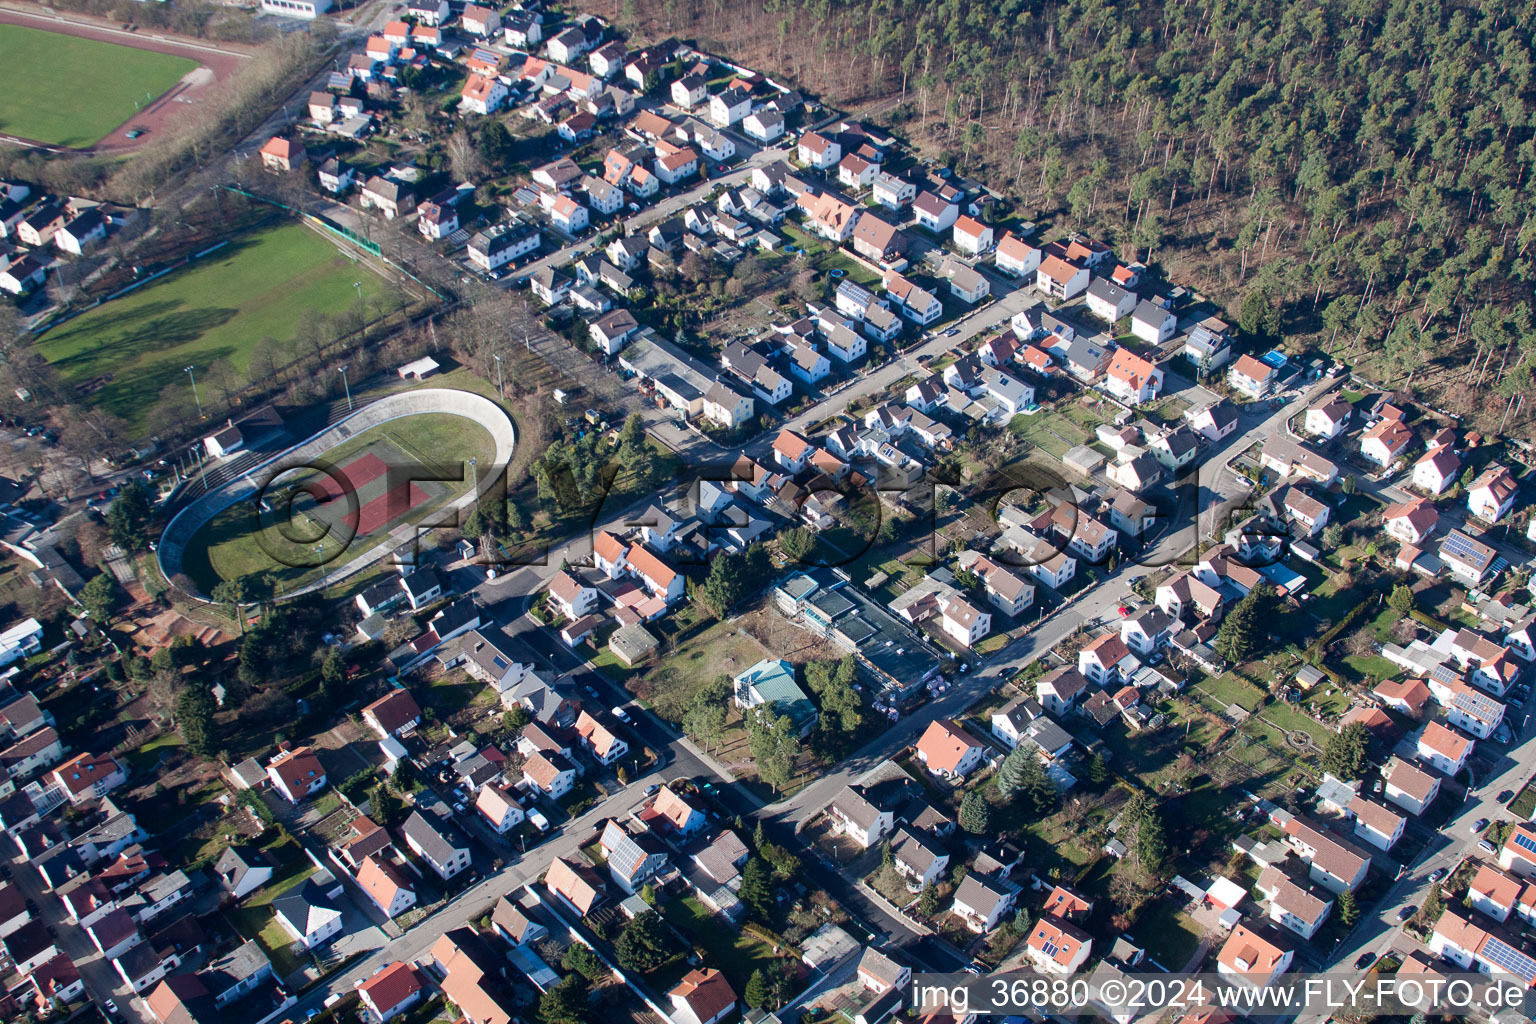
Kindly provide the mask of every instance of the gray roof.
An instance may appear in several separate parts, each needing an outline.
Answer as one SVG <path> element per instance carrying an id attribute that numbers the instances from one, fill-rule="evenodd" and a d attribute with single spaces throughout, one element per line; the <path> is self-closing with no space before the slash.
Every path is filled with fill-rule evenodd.
<path id="1" fill-rule="evenodd" d="M 1041 714 L 1042 708 L 1038 701 L 1028 697 L 1020 697 L 995 713 L 1004 716 L 1017 732 L 1021 733 L 1027 725 Z"/>
<path id="2" fill-rule="evenodd" d="M 444 823 L 430 821 L 419 811 L 414 811 L 404 824 L 403 832 L 421 851 L 428 859 L 439 865 L 447 864 L 452 860 L 457 852 L 468 848 L 456 844 L 449 836 L 444 834 Z"/>
<path id="3" fill-rule="evenodd" d="M 210 993 L 216 997 L 253 977 L 257 977 L 270 970 L 270 962 L 255 939 L 246 942 L 208 964 L 199 974 Z"/>
<path id="4" fill-rule="evenodd" d="M 172 872 L 153 876 L 141 883 L 138 892 L 152 903 L 157 903 L 180 891 L 191 887 L 191 882 L 186 873 L 178 869 Z"/>
<path id="5" fill-rule="evenodd" d="M 859 959 L 858 971 L 867 973 L 889 985 L 895 985 L 906 968 L 902 963 L 883 949 L 868 945 Z"/>
<path id="6" fill-rule="evenodd" d="M 944 849 L 920 831 L 903 827 L 897 830 L 891 841 L 891 849 L 896 859 L 920 873 L 926 873 L 934 862 L 947 855 Z"/>
<path id="7" fill-rule="evenodd" d="M 648 834 L 637 836 L 631 834 L 616 821 L 609 819 L 600 839 L 607 852 L 607 860 L 611 871 L 621 878 L 634 879 L 642 864 L 649 858 L 658 854 L 665 855 L 664 849 Z"/>
<path id="8" fill-rule="evenodd" d="M 747 847 L 734 831 L 725 830 L 708 846 L 694 855 L 693 859 L 696 865 L 717 882 L 725 883 L 739 874 L 739 866 L 748 855 Z"/>
<path id="9" fill-rule="evenodd" d="M 306 934 L 311 933 L 323 922 L 339 912 L 315 883 L 307 879 L 303 884 L 274 899 L 271 904 L 274 912 L 281 915 Z"/>
<path id="10" fill-rule="evenodd" d="M 1172 315 L 1168 310 L 1149 299 L 1142 299 L 1132 312 L 1132 319 L 1160 328 L 1168 316 Z"/>
<path id="11" fill-rule="evenodd" d="M 983 875 L 973 872 L 966 875 L 955 892 L 954 899 L 981 914 L 989 916 L 994 908 L 1001 902 L 1017 891 L 1017 886 L 1010 882 L 989 878 Z"/>
<path id="12" fill-rule="evenodd" d="M 225 849 L 216 862 L 215 870 L 223 887 L 229 890 L 238 888 L 245 875 L 254 868 L 267 866 L 259 850 L 251 846 L 232 846 Z"/>
<path id="13" fill-rule="evenodd" d="M 1095 277 L 1087 289 L 1087 294 L 1093 297 L 1112 304 L 1118 306 L 1128 294 L 1125 289 L 1117 285 L 1109 279 L 1101 277 Z"/>

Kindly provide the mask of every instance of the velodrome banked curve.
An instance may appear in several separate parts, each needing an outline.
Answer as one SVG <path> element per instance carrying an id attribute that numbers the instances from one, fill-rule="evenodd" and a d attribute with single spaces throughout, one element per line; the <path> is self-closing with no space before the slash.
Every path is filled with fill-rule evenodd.
<path id="1" fill-rule="evenodd" d="M 435 413 L 468 418 L 486 430 L 495 441 L 494 473 L 478 466 L 475 486 L 457 499 L 439 509 L 438 513 L 468 507 L 495 483 L 501 469 L 510 463 L 516 441 L 515 426 L 505 411 L 485 397 L 457 389 L 427 388 L 388 395 L 359 409 L 298 444 L 261 463 L 180 510 L 163 531 L 156 551 L 158 566 L 168 582 L 196 600 L 208 601 L 181 569 L 186 546 L 202 526 L 235 503 L 252 497 L 264 487 L 273 466 L 295 467 L 315 459 L 354 436 L 385 423 L 413 415 Z M 364 569 L 390 553 L 401 543 L 397 535 L 404 527 L 396 527 L 381 543 L 326 573 L 325 577 L 280 595 L 283 600 L 334 584 Z"/>

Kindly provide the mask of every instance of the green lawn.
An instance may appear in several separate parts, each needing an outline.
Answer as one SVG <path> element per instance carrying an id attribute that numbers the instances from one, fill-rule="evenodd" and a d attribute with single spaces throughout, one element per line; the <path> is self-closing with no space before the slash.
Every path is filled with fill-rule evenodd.
<path id="1" fill-rule="evenodd" d="M 272 901 L 298 886 L 316 872 L 307 858 L 300 856 L 243 904 L 228 911 L 229 916 L 236 929 L 247 938 L 255 938 L 273 962 L 274 971 L 281 980 L 291 974 L 302 964 L 289 950 L 295 940 L 278 922 L 269 907 Z"/>
<path id="2" fill-rule="evenodd" d="M 385 286 L 373 273 L 340 253 L 335 243 L 298 224 L 289 224 L 234 239 L 226 247 L 122 298 L 105 303 L 43 334 L 36 346 L 71 384 L 96 386 L 89 399 L 138 427 L 164 388 L 189 385 L 186 365 L 205 372 L 214 360 L 226 359 L 243 375 L 254 347 L 262 337 L 285 341 L 293 337 L 301 318 L 310 312 L 356 317 L 358 282 L 374 317 Z"/>
<path id="3" fill-rule="evenodd" d="M 705 684 L 722 675 L 734 676 L 767 656 L 756 640 L 742 632 L 734 621 L 717 622 L 690 638 L 675 651 L 652 666 L 638 682 L 631 678 L 630 689 L 648 703 L 657 714 L 671 721 L 680 721 L 695 693 Z"/>
<path id="4" fill-rule="evenodd" d="M 1209 694 L 1220 702 L 1221 706 L 1236 704 L 1250 711 L 1258 707 L 1265 696 L 1258 689 L 1242 679 L 1227 675 L 1216 677 L 1207 677 L 1197 684 L 1197 688 Z"/>
<path id="5" fill-rule="evenodd" d="M 1032 415 L 1019 414 L 1010 421 L 1009 429 L 1034 446 L 1045 451 L 1058 460 L 1072 447 L 1091 441 L 1094 435 L 1062 406 L 1045 409 Z"/>
<path id="6" fill-rule="evenodd" d="M 1186 963 L 1199 946 L 1201 928 L 1166 897 L 1155 900 L 1143 910 L 1135 922 L 1130 933 L 1142 944 L 1147 946 L 1152 956 L 1169 971 L 1176 972 L 1183 970 Z"/>
<path id="7" fill-rule="evenodd" d="M 78 148 L 91 146 L 135 115 L 139 108 L 162 95 L 199 64 L 186 58 L 9 24 L 0 25 L 0 127 L 7 133 L 49 144 Z"/>
<path id="8" fill-rule="evenodd" d="M 772 949 L 766 942 L 743 933 L 734 932 L 721 918 L 713 914 L 693 896 L 667 903 L 663 909 L 664 917 L 697 947 L 705 951 L 710 961 L 724 973 L 736 991 L 743 991 L 753 971 L 775 959 Z"/>
<path id="9" fill-rule="evenodd" d="M 402 522 L 420 522 L 467 490 L 471 481 L 421 479 L 418 486 L 428 494 L 427 500 L 384 522 L 370 533 L 347 537 L 344 530 L 322 538 L 322 527 L 297 512 L 291 517 L 282 513 L 262 513 L 252 499 L 236 503 L 213 517 L 192 536 L 183 555 L 182 571 L 207 594 L 219 581 L 270 572 L 282 593 L 318 578 L 320 569 L 299 563 L 314 561 L 310 551 L 318 542 L 325 550 L 327 572 L 333 572 L 372 548 Z M 367 450 L 389 465 L 436 464 L 448 473 L 458 472 L 471 457 L 481 466 L 489 466 L 495 455 L 494 441 L 489 432 L 468 418 L 442 413 L 422 413 L 380 424 L 355 436 L 325 453 L 325 461 L 338 469 Z M 383 487 L 377 480 L 361 489 L 359 513 L 366 505 L 366 495 Z M 292 482 L 301 484 L 321 476 L 317 469 L 296 475 Z M 338 506 L 332 518 L 346 511 Z"/>

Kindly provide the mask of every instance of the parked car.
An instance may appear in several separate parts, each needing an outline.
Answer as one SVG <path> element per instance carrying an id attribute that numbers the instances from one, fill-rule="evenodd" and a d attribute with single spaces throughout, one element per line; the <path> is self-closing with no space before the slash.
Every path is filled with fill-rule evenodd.
<path id="1" fill-rule="evenodd" d="M 1362 954 L 1356 960 L 1354 965 L 1357 970 L 1362 970 L 1368 967 L 1376 961 L 1376 953 L 1368 951 Z"/>
<path id="2" fill-rule="evenodd" d="M 626 722 L 631 722 L 630 717 L 623 706 L 616 706 L 611 709 L 614 716 L 620 720 Z"/>
<path id="3" fill-rule="evenodd" d="M 1491 841 L 1484 839 L 1479 841 L 1478 848 L 1487 853 L 1492 854 L 1497 853 L 1497 848 Z"/>
<path id="4" fill-rule="evenodd" d="M 1439 868 L 1430 873 L 1427 879 L 1431 883 L 1437 882 L 1444 878 L 1447 872 L 1445 868 Z"/>
<path id="5" fill-rule="evenodd" d="M 1475 820 L 1471 827 L 1471 831 L 1475 834 L 1481 834 L 1487 827 L 1490 821 L 1485 818 Z"/>
<path id="6" fill-rule="evenodd" d="M 1397 919 L 1399 922 L 1406 921 L 1416 913 L 1418 908 L 1411 905 L 1401 907 L 1397 914 Z"/>

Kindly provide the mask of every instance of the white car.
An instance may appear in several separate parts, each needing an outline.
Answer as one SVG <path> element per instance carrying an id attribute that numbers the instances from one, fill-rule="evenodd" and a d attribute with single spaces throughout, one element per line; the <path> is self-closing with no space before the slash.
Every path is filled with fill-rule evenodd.
<path id="1" fill-rule="evenodd" d="M 611 709 L 612 714 L 621 721 L 630 722 L 630 717 L 623 706 L 616 706 Z"/>
<path id="2" fill-rule="evenodd" d="M 540 812 L 536 810 L 530 810 L 527 814 L 527 820 L 540 832 L 546 832 L 550 829 L 550 824 L 546 817 Z"/>

